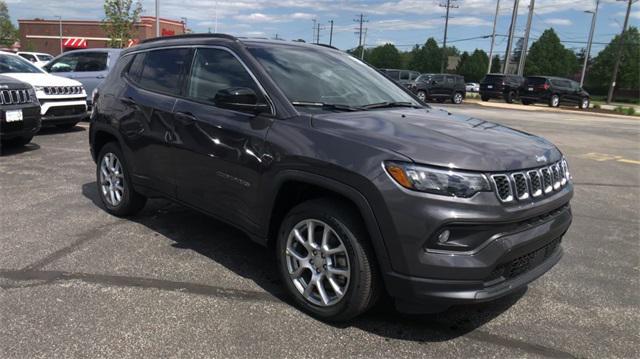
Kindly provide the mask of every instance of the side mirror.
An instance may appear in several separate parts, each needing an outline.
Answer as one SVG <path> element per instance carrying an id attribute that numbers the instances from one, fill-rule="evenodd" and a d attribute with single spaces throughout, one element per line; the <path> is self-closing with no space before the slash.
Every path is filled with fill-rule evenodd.
<path id="1" fill-rule="evenodd" d="M 217 107 L 238 111 L 257 114 L 270 111 L 269 105 L 265 103 L 258 103 L 258 98 L 255 92 L 251 88 L 238 87 L 233 88 L 229 88 L 218 91 L 214 97 L 214 101 Z"/>

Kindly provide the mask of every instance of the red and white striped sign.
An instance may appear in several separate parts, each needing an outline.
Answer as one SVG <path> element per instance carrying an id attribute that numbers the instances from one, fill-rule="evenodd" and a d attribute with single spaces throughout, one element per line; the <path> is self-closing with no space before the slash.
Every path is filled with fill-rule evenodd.
<path id="1" fill-rule="evenodd" d="M 87 40 L 83 38 L 65 38 L 63 42 L 63 46 L 66 48 L 74 48 L 78 49 L 83 48 L 87 48 Z"/>
<path id="2" fill-rule="evenodd" d="M 129 39 L 127 43 L 127 48 L 133 47 L 134 46 L 138 44 L 139 42 L 139 40 L 137 39 Z"/>

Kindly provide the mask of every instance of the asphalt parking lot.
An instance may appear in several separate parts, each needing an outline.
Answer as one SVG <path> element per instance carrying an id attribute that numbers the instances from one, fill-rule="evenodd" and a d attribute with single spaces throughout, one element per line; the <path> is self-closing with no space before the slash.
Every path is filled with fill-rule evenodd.
<path id="1" fill-rule="evenodd" d="M 160 200 L 151 201 L 140 216 L 122 220 L 101 211 L 95 183 L 95 168 L 88 151 L 86 122 L 71 131 L 44 130 L 28 147 L 8 151 L 0 161 L 0 358 L 67 357 L 402 357 L 637 357 L 640 339 L 640 120 L 582 114 L 509 110 L 467 105 L 446 107 L 454 112 L 494 121 L 544 136 L 559 146 L 568 158 L 575 184 L 574 223 L 563 241 L 564 259 L 551 271 L 519 293 L 491 303 L 453 308 L 441 314 L 412 316 L 401 315 L 384 305 L 356 320 L 341 325 L 327 324 L 313 319 L 291 306 L 278 282 L 273 255 L 244 236 L 241 232 L 189 209 Z"/>

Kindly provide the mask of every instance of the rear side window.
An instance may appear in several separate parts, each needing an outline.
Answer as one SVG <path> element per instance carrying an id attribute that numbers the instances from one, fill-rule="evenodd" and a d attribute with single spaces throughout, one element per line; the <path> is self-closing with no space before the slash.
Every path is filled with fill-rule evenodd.
<path id="1" fill-rule="evenodd" d="M 447 76 L 446 79 L 447 79 L 447 83 L 449 84 L 453 84 L 454 82 L 454 77 L 450 76 Z"/>
<path id="2" fill-rule="evenodd" d="M 391 78 L 395 80 L 398 80 L 400 76 L 400 75 L 399 71 L 387 71 L 386 74 Z"/>
<path id="3" fill-rule="evenodd" d="M 86 72 L 103 71 L 107 69 L 107 62 L 108 54 L 105 52 L 85 52 L 78 54 L 74 72 Z"/>
<path id="4" fill-rule="evenodd" d="M 546 82 L 546 78 L 540 77 L 528 77 L 526 80 L 527 84 L 532 85 L 544 85 Z"/>
<path id="5" fill-rule="evenodd" d="M 225 89 L 241 87 L 252 89 L 259 97 L 261 92 L 253 79 L 240 62 L 230 53 L 224 50 L 216 49 L 198 49 L 196 53 L 191 73 L 187 90 L 187 96 L 194 99 L 207 102 L 214 104 L 214 98 L 218 92 Z"/>
<path id="6" fill-rule="evenodd" d="M 137 82 L 140 86 L 153 91 L 176 95 L 179 93 L 181 75 L 189 58 L 189 49 L 183 48 L 178 49 L 170 49 L 149 51 L 144 58 L 142 68 Z"/>
<path id="7" fill-rule="evenodd" d="M 30 54 L 20 54 L 18 55 L 32 62 L 35 62 L 36 60 L 35 56 Z"/>
<path id="8" fill-rule="evenodd" d="M 567 80 L 555 79 L 553 80 L 552 81 L 553 85 L 557 86 L 558 87 L 569 88 L 570 86 L 570 82 Z"/>
<path id="9" fill-rule="evenodd" d="M 435 75 L 432 77 L 432 81 L 434 81 L 438 83 L 442 83 L 444 80 L 444 76 L 440 75 Z"/>
<path id="10" fill-rule="evenodd" d="M 402 71 L 400 74 L 401 77 L 399 78 L 402 80 L 409 80 L 410 78 L 410 73 L 407 71 Z"/>

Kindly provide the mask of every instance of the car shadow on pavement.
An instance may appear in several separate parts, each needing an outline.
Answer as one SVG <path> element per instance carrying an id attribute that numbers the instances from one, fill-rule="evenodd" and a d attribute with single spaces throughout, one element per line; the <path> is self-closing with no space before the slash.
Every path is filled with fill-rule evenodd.
<path id="1" fill-rule="evenodd" d="M 153 199 L 148 201 L 143 211 L 130 219 L 173 241 L 174 248 L 194 251 L 207 257 L 238 275 L 251 280 L 271 295 L 284 302 L 293 305 L 281 284 L 277 273 L 275 257 L 273 251 L 250 240 L 247 235 L 235 228 L 198 212 L 166 200 Z M 416 315 L 407 315 L 396 312 L 390 298 L 384 298 L 377 306 L 367 313 L 353 320 L 342 323 L 325 323 L 339 329 L 354 327 L 386 338 L 425 342 L 444 341 L 450 340 L 475 330 L 495 318 L 515 304 L 525 293 L 526 289 L 492 302 L 452 307 L 443 313 Z M 95 181 L 82 185 L 82 193 L 98 207 L 103 209 Z"/>
<path id="2" fill-rule="evenodd" d="M 21 146 L 2 146 L 0 149 L 0 156 L 5 156 L 16 155 L 33 151 L 37 150 L 41 148 L 37 143 L 29 142 L 31 143 Z"/>
<path id="3" fill-rule="evenodd" d="M 62 133 L 72 133 L 86 131 L 86 128 L 77 125 L 71 128 L 62 128 L 54 126 L 50 126 L 42 127 L 35 136 L 43 136 L 54 135 Z"/>

